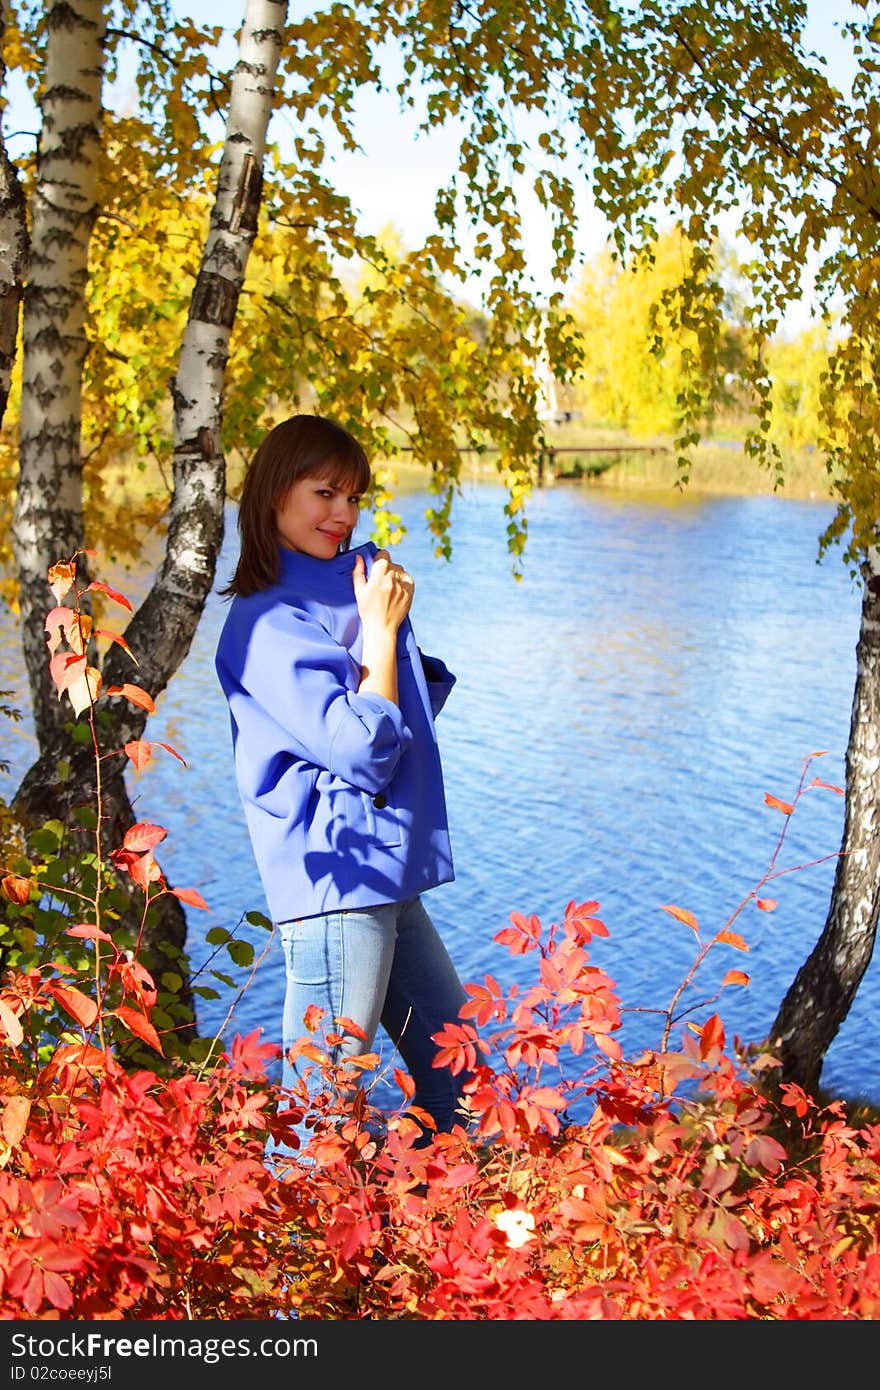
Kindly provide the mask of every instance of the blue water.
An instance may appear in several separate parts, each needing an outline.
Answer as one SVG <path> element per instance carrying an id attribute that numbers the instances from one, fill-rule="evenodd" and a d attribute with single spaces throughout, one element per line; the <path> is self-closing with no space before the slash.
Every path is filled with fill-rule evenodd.
<path id="1" fill-rule="evenodd" d="M 602 491 L 560 482 L 532 495 L 523 578 L 516 582 L 505 543 L 504 490 L 493 483 L 466 483 L 453 511 L 453 560 L 437 559 L 424 522 L 428 492 L 406 491 L 397 499 L 409 532 L 395 553 L 417 579 L 412 618 L 421 647 L 446 659 L 459 681 L 438 722 L 456 867 L 456 882 L 434 890 L 426 899 L 465 981 L 532 982 L 534 956 L 512 957 L 492 940 L 514 910 L 558 921 L 568 901 L 596 899 L 611 936 L 594 944 L 592 960 L 614 978 L 625 1010 L 622 1043 L 629 1054 L 659 1040 L 663 1010 L 695 957 L 695 934 L 661 909 L 672 903 L 695 914 L 704 938 L 722 926 L 768 868 L 784 819 L 763 797 L 794 798 L 805 758 L 821 750 L 808 775 L 842 786 L 854 681 L 860 598 L 837 552 L 817 564 L 818 537 L 830 516 L 829 504 L 774 497 L 723 498 Z M 191 956 L 205 961 L 204 933 L 211 924 L 234 928 L 248 910 L 265 911 L 232 776 L 227 715 L 213 672 L 213 650 L 226 608 L 212 595 L 190 654 L 159 704 L 147 734 L 172 743 L 189 765 L 163 755 L 131 781 L 140 817 L 168 827 L 159 860 L 173 884 L 198 888 L 211 907 L 210 915 L 188 908 Z M 708 998 L 729 968 L 745 969 L 752 981 L 694 1015 L 719 1010 L 729 1035 L 755 1041 L 765 1035 L 787 988 L 823 928 L 843 822 L 843 798 L 812 788 L 799 802 L 776 866 L 787 871 L 762 892 L 779 903 L 771 914 L 749 906 L 735 923 L 751 950 L 714 949 L 686 999 L 694 1005 Z M 824 1065 L 823 1084 L 880 1101 L 880 965 L 875 959 Z M 201 1005 L 201 1028 L 245 1032 L 258 1026 L 277 1041 L 284 987 L 280 948 L 274 942 L 227 1019 L 234 996 Z M 0 753 L 26 765 L 28 739 L 3 728 Z M 232 512 L 217 583 L 229 577 L 237 545 Z M 4 685 L 17 684 L 13 637 L 0 676 Z M 101 572 L 106 582 L 132 593 L 125 575 Z M 247 927 L 247 939 L 265 945 L 266 935 Z"/>

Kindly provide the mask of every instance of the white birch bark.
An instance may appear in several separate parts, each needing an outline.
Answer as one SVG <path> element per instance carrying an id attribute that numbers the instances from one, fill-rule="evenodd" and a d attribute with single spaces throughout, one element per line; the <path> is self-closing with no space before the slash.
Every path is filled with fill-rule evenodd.
<path id="1" fill-rule="evenodd" d="M 101 0 L 50 0 L 46 13 L 47 35 L 45 83 L 40 102 L 42 121 L 32 208 L 29 277 L 24 296 L 23 361 L 19 475 L 13 525 L 13 540 L 20 582 L 22 634 L 38 738 L 50 738 L 63 716 L 48 683 L 42 621 L 47 605 L 47 569 L 55 560 L 67 558 L 83 544 L 80 431 L 82 366 L 87 348 L 84 326 L 89 244 L 95 218 L 102 105 L 104 14 Z"/>
<path id="2" fill-rule="evenodd" d="M 214 577 L 223 536 L 225 499 L 225 462 L 220 439 L 225 375 L 230 339 L 262 200 L 262 169 L 288 0 L 248 0 L 236 69 L 233 76 L 227 127 L 210 227 L 193 297 L 172 391 L 174 406 L 174 485 L 164 557 L 154 585 L 127 627 L 127 637 L 139 658 L 138 681 L 154 696 L 164 689 L 188 651 Z M 108 655 L 106 676 L 112 684 L 131 677 L 118 649 Z M 120 712 L 133 732 L 144 721 L 137 711 Z"/>

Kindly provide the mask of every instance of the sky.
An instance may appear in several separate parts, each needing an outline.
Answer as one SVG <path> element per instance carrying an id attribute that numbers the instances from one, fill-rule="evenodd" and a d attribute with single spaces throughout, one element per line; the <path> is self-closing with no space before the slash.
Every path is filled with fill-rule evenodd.
<path id="1" fill-rule="evenodd" d="M 433 213 L 435 193 L 455 170 L 457 142 L 454 130 L 432 132 L 430 137 L 415 131 L 415 120 L 401 113 L 395 94 L 366 91 L 360 96 L 358 134 L 363 153 L 346 153 L 328 132 L 328 149 L 332 150 L 332 173 L 337 187 L 349 196 L 360 213 L 362 230 L 376 232 L 392 225 L 406 245 L 419 246 L 434 228 Z M 844 86 L 849 74 L 836 26 L 847 11 L 847 0 L 810 0 L 807 45 L 828 59 L 830 73 Z M 554 288 L 549 223 L 533 196 L 524 188 L 521 203 L 529 271 L 540 295 L 548 296 Z M 171 0 L 176 13 L 219 24 L 228 30 L 230 51 L 234 51 L 234 35 L 242 20 L 246 0 Z M 593 206 L 585 182 L 574 180 L 579 189 L 580 252 L 588 260 L 606 245 L 608 228 Z M 24 116 L 24 103 L 17 99 L 22 114 L 8 113 L 5 130 L 34 129 L 34 118 Z M 285 115 L 274 117 L 270 135 L 284 145 Z M 788 326 L 795 331 L 808 322 L 806 307 L 790 316 Z M 481 291 L 476 277 L 459 291 L 476 302 Z M 291 0 L 291 18 L 311 7 L 299 0 Z M 9 143 L 13 157 L 17 152 L 15 139 Z"/>
<path id="2" fill-rule="evenodd" d="M 454 129 L 427 134 L 416 132 L 414 118 L 401 113 L 394 92 L 378 93 L 368 89 L 360 96 L 358 136 L 364 153 L 347 153 L 337 144 L 331 160 L 336 186 L 348 195 L 360 213 L 363 231 L 378 232 L 391 224 L 407 246 L 418 246 L 434 229 L 433 210 L 435 194 L 456 168 L 457 141 Z M 808 0 L 808 23 L 805 36 L 806 45 L 828 60 L 829 74 L 845 87 L 852 73 L 837 26 L 851 9 L 848 0 Z M 527 187 L 523 189 L 520 209 L 523 220 L 529 271 L 541 295 L 547 297 L 557 287 L 553 279 L 550 222 Z M 581 254 L 588 261 L 607 245 L 608 226 L 594 207 L 585 181 L 573 180 L 579 188 L 578 209 Z M 245 0 L 172 0 L 178 12 L 226 26 L 232 35 L 241 21 Z M 809 321 L 808 290 L 804 305 L 790 310 L 783 326 L 788 332 L 799 332 Z M 480 281 L 476 276 L 457 291 L 477 302 L 480 296 Z M 289 12 L 292 18 L 312 7 L 297 0 L 291 0 Z M 271 134 L 282 140 L 283 134 L 276 121 Z M 734 218 L 730 219 L 730 238 L 735 237 Z M 328 131 L 328 148 L 333 149 L 333 134 Z"/>

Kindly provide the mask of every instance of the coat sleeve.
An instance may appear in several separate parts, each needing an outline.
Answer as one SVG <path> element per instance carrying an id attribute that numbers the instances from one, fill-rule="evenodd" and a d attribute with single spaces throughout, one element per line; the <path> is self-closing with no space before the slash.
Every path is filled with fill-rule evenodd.
<path id="1" fill-rule="evenodd" d="M 360 674 L 351 654 L 309 613 L 281 603 L 259 614 L 231 661 L 228 653 L 218 669 L 225 685 L 231 714 L 243 733 L 250 723 L 262 726 L 267 715 L 283 734 L 284 747 L 293 755 L 372 795 L 387 787 L 412 736 L 397 705 L 374 692 L 358 694 L 356 686 Z"/>
<path id="2" fill-rule="evenodd" d="M 444 705 L 457 679 L 441 659 L 427 655 L 419 648 L 418 650 L 426 680 L 431 704 L 432 713 L 435 718 Z"/>

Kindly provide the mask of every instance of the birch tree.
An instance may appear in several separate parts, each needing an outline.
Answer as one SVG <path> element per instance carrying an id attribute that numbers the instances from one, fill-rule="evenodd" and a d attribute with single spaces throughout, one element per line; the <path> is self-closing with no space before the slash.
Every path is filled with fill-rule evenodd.
<path id="1" fill-rule="evenodd" d="M 40 755 L 18 789 L 17 806 L 30 819 L 48 818 L 70 801 L 70 785 L 80 792 L 93 784 L 92 750 L 81 747 L 71 760 L 64 710 L 47 685 L 44 621 L 48 565 L 83 551 L 81 384 L 86 345 L 84 322 L 90 234 L 97 212 L 105 16 L 101 0 L 65 0 L 48 8 L 41 142 L 32 199 L 30 277 L 25 298 L 19 476 L 13 528 L 17 561 L 23 640 Z M 210 223 L 172 384 L 174 426 L 173 487 L 163 559 L 153 584 L 128 626 L 128 647 L 139 654 L 139 683 L 155 701 L 187 653 L 212 582 L 223 533 L 225 474 L 220 429 L 228 344 L 258 218 L 265 146 L 287 0 L 248 0 L 229 100 L 225 138 Z M 134 819 L 123 773 L 117 762 L 101 787 L 107 844 L 117 846 Z M 141 738 L 148 710 L 118 696 L 112 703 L 111 748 Z M 186 923 L 172 897 L 162 897 L 155 939 L 183 947 Z M 122 686 L 130 677 L 130 658 L 121 647 L 109 650 L 101 669 L 104 686 Z"/>
<path id="2" fill-rule="evenodd" d="M 47 555 L 59 560 L 72 555 L 83 546 L 82 466 L 80 446 L 82 368 L 87 346 L 84 329 L 90 236 L 97 211 L 98 164 L 101 136 L 105 17 L 101 0 L 79 0 L 50 7 L 46 17 L 46 69 L 41 104 L 42 126 L 36 179 L 31 204 L 30 274 L 24 302 L 22 383 L 17 498 L 13 522 L 25 658 L 33 700 L 33 714 L 39 745 L 61 757 L 58 739 L 65 713 L 45 682 L 46 649 L 41 620 L 46 609 Z M 41 770 L 47 796 L 56 797 L 55 780 Z"/>
<path id="3" fill-rule="evenodd" d="M 64 710 L 46 689 L 42 615 L 45 607 L 46 558 L 72 556 L 83 544 L 80 382 L 86 349 L 84 288 L 88 270 L 89 236 L 96 213 L 97 168 L 100 144 L 103 17 L 101 0 L 66 2 L 49 8 L 42 137 L 32 203 L 31 274 L 25 301 L 20 456 L 14 529 L 23 631 L 41 758 L 21 790 L 29 806 L 58 804 L 50 766 L 58 756 Z M 231 89 L 225 139 L 211 219 L 171 388 L 174 406 L 174 482 L 164 556 L 156 580 L 128 628 L 139 655 L 141 681 L 153 697 L 161 692 L 187 652 L 213 576 L 222 535 L 225 479 L 220 437 L 225 368 L 232 325 L 257 224 L 262 187 L 262 166 L 286 5 L 282 0 L 249 0 Z M 124 740 L 139 736 L 146 715 L 126 712 L 121 701 L 115 711 Z M 108 653 L 104 683 L 123 683 L 124 653 Z"/>

